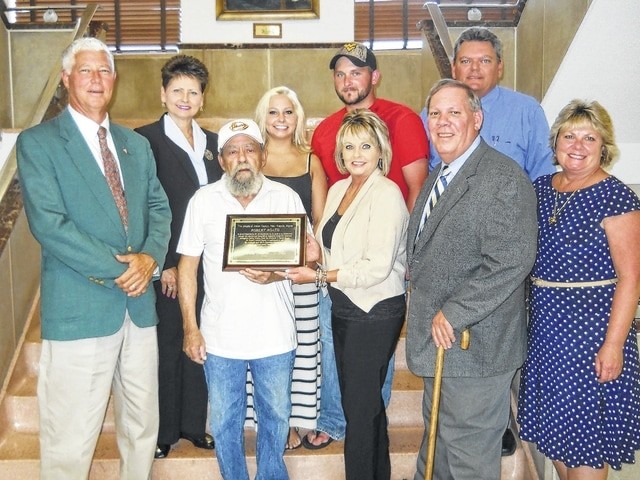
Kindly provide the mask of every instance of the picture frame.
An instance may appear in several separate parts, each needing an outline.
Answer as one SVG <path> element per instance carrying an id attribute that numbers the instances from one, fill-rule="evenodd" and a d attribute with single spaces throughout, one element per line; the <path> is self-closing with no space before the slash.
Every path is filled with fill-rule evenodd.
<path id="1" fill-rule="evenodd" d="M 258 21 L 289 20 L 318 19 L 320 14 L 320 0 L 216 0 L 216 20 L 236 21 L 245 20 Z"/>

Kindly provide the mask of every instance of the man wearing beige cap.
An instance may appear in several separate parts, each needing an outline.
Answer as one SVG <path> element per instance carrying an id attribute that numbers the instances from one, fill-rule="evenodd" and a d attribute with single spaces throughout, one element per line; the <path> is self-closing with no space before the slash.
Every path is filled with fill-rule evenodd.
<path id="1" fill-rule="evenodd" d="M 291 376 L 296 346 L 296 335 L 293 297 L 290 282 L 272 272 L 247 268 L 239 271 L 223 271 L 222 264 L 227 214 L 304 214 L 305 210 L 298 195 L 287 186 L 265 178 L 261 172 L 265 161 L 264 142 L 258 126 L 252 120 L 240 119 L 225 124 L 218 133 L 218 158 L 225 173 L 220 180 L 199 189 L 189 202 L 177 251 L 182 255 L 178 266 L 180 287 L 179 295 L 184 327 L 184 351 L 191 360 L 204 365 L 209 395 L 211 432 L 216 440 L 216 456 L 223 479 L 249 479 L 246 465 L 243 430 L 247 398 L 245 387 L 247 366 L 251 369 L 254 385 L 254 407 L 259 420 L 257 439 L 257 478 L 279 480 L 288 478 L 283 456 L 289 430 Z M 199 330 L 196 324 L 197 269 L 201 258 L 203 263 L 205 296 Z M 318 256 L 311 247 L 307 249 L 307 257 Z"/>
<path id="2" fill-rule="evenodd" d="M 374 53 L 361 43 L 347 43 L 331 59 L 329 67 L 333 72 L 334 88 L 344 107 L 323 120 L 315 129 L 312 139 L 312 149 L 322 162 L 330 186 L 347 175 L 339 173 L 334 156 L 336 136 L 342 120 L 347 113 L 356 109 L 369 109 L 378 115 L 387 125 L 392 149 L 392 160 L 387 177 L 396 183 L 402 191 L 408 210 L 411 211 L 427 174 L 428 140 L 420 117 L 407 106 L 376 97 L 375 89 L 382 77 Z M 322 394 L 320 411 L 316 430 L 311 432 L 302 439 L 302 444 L 309 449 L 320 449 L 344 437 L 346 424 L 342 410 L 333 346 L 329 297 L 325 295 L 320 298 L 320 330 L 322 354 Z M 389 402 L 393 372 L 393 362 L 392 358 L 383 390 L 385 405 Z"/>

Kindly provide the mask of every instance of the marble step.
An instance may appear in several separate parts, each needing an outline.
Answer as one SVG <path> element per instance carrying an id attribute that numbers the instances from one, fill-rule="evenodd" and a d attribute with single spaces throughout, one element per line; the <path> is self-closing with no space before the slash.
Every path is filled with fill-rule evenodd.
<path id="1" fill-rule="evenodd" d="M 216 480 L 221 478 L 214 454 L 208 451 L 197 449 L 184 439 L 173 447 L 168 457 L 154 462 L 152 480 L 166 480 L 191 477 L 200 480 Z M 344 478 L 343 442 L 334 442 L 323 450 L 311 451 L 302 448 L 285 453 L 285 459 L 291 480 L 339 480 Z M 18 433 L 6 438 L 0 437 L 0 480 L 31 480 L 38 477 L 39 460 L 38 455 L 38 438 L 36 433 Z M 396 428 L 389 429 L 392 467 L 392 480 L 412 480 L 415 472 L 415 463 L 422 436 L 422 428 Z M 110 480 L 118 478 L 118 456 L 115 435 L 111 433 L 104 433 L 100 436 L 89 480 Z M 515 454 L 509 457 L 503 457 L 501 480 L 537 480 L 529 474 L 528 461 L 522 448 L 518 448 Z M 246 446 L 247 462 L 251 476 L 255 475 L 255 434 L 250 430 L 246 430 Z"/>
<path id="2" fill-rule="evenodd" d="M 39 322 L 34 320 L 28 330 L 0 407 L 0 480 L 29 480 L 39 477 L 38 415 L 36 389 L 40 348 Z M 403 335 L 399 341 L 395 361 L 396 371 L 391 402 L 388 411 L 390 426 L 389 430 L 393 480 L 413 479 L 416 458 L 423 432 L 421 411 L 422 393 L 422 381 L 407 370 L 405 358 L 405 340 Z M 221 479 L 214 453 L 196 448 L 190 443 L 182 439 L 172 449 L 168 457 L 154 462 L 152 480 L 159 480 L 196 477 L 200 480 Z M 343 442 L 334 442 L 325 449 L 312 451 L 302 448 L 286 453 L 285 457 L 291 480 L 336 480 L 344 478 Z M 118 466 L 119 462 L 114 430 L 113 411 L 110 403 L 105 419 L 102 433 L 99 439 L 89 480 L 108 480 L 118 478 Z M 502 480 L 538 480 L 530 472 L 534 471 L 526 450 L 519 441 L 516 454 L 502 459 Z M 251 475 L 255 474 L 255 433 L 251 430 L 246 430 L 246 444 L 248 464 Z"/>
<path id="3" fill-rule="evenodd" d="M 3 403 L 0 407 L 0 425 L 6 425 L 17 431 L 29 433 L 37 432 L 39 419 L 36 392 L 37 377 L 31 376 L 24 376 L 20 378 L 12 378 Z M 417 427 L 422 425 L 422 380 L 405 370 L 397 370 L 394 376 L 393 390 L 390 404 L 388 410 L 389 423 L 391 427 Z M 102 429 L 108 432 L 114 432 L 114 420 L 112 403 L 110 400 Z"/>

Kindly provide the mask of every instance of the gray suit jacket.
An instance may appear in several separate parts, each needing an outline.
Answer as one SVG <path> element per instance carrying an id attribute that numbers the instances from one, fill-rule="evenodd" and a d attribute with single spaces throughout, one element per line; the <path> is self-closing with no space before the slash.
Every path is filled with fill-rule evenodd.
<path id="1" fill-rule="evenodd" d="M 436 350 L 431 334 L 432 319 L 440 309 L 455 330 L 457 341 L 461 331 L 469 327 L 471 334 L 470 350 L 460 350 L 459 341 L 446 354 L 444 377 L 488 377 L 516 370 L 524 361 L 526 341 L 525 280 L 534 263 L 537 239 L 536 199 L 531 183 L 517 163 L 482 142 L 450 183 L 435 206 L 418 241 L 414 244 L 421 216 L 436 175 L 429 177 L 418 198 L 408 228 L 408 265 L 411 282 L 407 337 L 407 358 L 410 369 L 419 376 L 434 376 Z"/>

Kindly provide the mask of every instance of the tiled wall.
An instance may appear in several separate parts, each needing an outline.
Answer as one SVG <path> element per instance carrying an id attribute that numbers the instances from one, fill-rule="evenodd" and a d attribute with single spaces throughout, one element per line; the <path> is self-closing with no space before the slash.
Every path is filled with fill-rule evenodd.
<path id="1" fill-rule="evenodd" d="M 11 105 L 10 86 L 11 85 L 10 78 L 9 43 L 9 34 L 3 22 L 0 22 L 0 126 L 11 127 L 11 114 L 12 110 L 10 106 Z"/>
<path id="2" fill-rule="evenodd" d="M 10 99 L 13 103 L 13 117 L 8 116 L 12 109 L 1 107 L 0 127 L 23 128 L 32 116 L 33 109 L 54 67 L 60 64 L 60 54 L 71 40 L 72 34 L 71 30 L 35 31 L 25 31 L 12 31 L 9 46 L 2 45 L 0 49 L 0 55 L 7 55 L 7 59 L 11 58 L 11 68 L 0 67 L 0 90 L 2 97 Z"/>
<path id="3" fill-rule="evenodd" d="M 206 93 L 203 117 L 252 117 L 255 106 L 264 92 L 275 86 L 286 85 L 296 91 L 308 117 L 323 117 L 342 107 L 335 94 L 331 72 L 328 66 L 336 48 L 312 48 L 308 49 L 232 49 L 188 50 L 181 52 L 197 57 L 205 63 L 210 73 L 210 83 Z M 110 114 L 115 119 L 153 119 L 159 117 L 163 111 L 160 101 L 160 69 L 171 55 L 124 55 L 116 57 L 116 67 L 118 74 L 118 83 Z M 382 80 L 378 90 L 379 96 L 404 103 L 417 111 L 421 110 L 424 100 L 423 93 L 422 56 L 420 51 L 385 51 L 376 53 L 382 75 Z"/>
<path id="4" fill-rule="evenodd" d="M 528 0 L 517 30 L 515 40 L 517 48 L 516 63 L 517 76 L 516 88 L 520 91 L 541 99 L 549 86 L 592 0 Z"/>
<path id="5" fill-rule="evenodd" d="M 22 210 L 10 235 L 9 240 L 0 256 L 0 312 L 0 386 L 5 377 L 16 347 L 22 333 L 39 286 L 40 254 L 39 246 L 29 231 L 24 211 Z"/>

